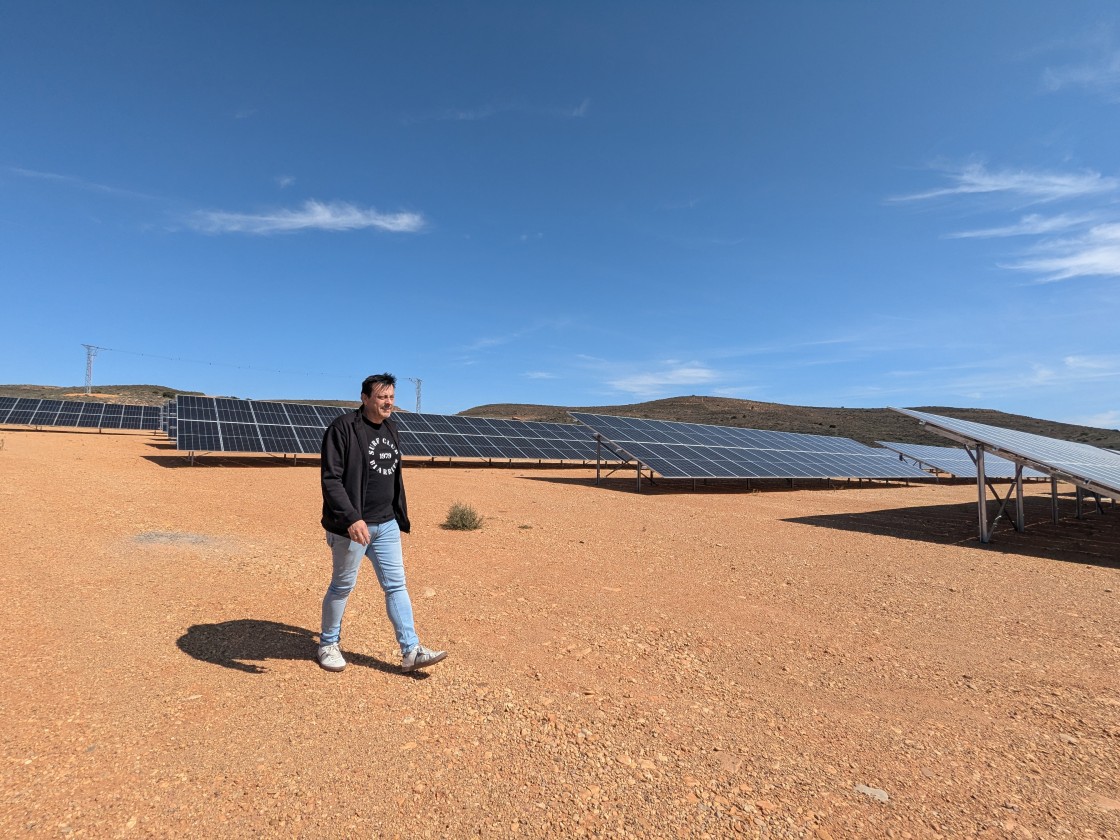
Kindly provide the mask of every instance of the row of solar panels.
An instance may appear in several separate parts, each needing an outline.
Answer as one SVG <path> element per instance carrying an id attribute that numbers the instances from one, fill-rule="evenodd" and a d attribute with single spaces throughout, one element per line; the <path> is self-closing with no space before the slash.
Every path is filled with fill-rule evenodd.
<path id="1" fill-rule="evenodd" d="M 167 416 L 174 417 L 174 432 L 169 424 L 168 433 L 176 439 L 177 450 L 192 452 L 259 452 L 318 455 L 325 430 L 335 418 L 354 409 L 332 406 L 241 400 L 226 398 L 179 396 Z M 590 432 L 572 424 L 546 423 L 401 412 L 392 415 L 401 440 L 402 454 L 409 457 L 458 457 L 491 460 L 495 459 L 567 461 L 596 461 L 597 444 Z M 606 451 L 604 459 L 617 462 L 617 457 Z"/>
<path id="2" fill-rule="evenodd" d="M 636 460 L 665 477 L 921 477 L 919 473 L 882 461 L 882 454 L 849 439 L 695 424 L 583 415 L 579 424 L 543 423 L 401 412 L 395 415 L 405 456 L 548 461 Z M 0 397 L 0 422 L 30 425 L 164 430 L 181 451 L 318 454 L 326 427 L 340 415 L 350 410 L 344 407 L 182 395 L 160 407 Z M 596 435 L 607 445 L 596 444 Z"/>
<path id="3" fill-rule="evenodd" d="M 962 446 L 952 447 L 937 446 L 881 441 L 876 441 L 878 445 L 893 451 L 919 465 L 935 469 L 939 472 L 962 478 L 977 478 L 977 467 L 972 455 Z M 1016 474 L 1016 464 L 1012 461 L 988 453 L 985 459 L 985 476 L 990 479 L 1013 479 Z M 1044 473 L 1024 467 L 1022 477 L 1026 479 L 1038 479 L 1047 477 Z"/>
<path id="4" fill-rule="evenodd" d="M 1058 479 L 1071 482 L 1089 491 L 1120 499 L 1120 456 L 1109 450 L 1086 444 L 1073 442 L 907 409 L 893 409 L 917 420 L 929 430 L 971 446 L 983 445 L 990 453 L 1001 453 Z M 985 455 L 985 469 L 990 455 Z"/>
<path id="5" fill-rule="evenodd" d="M 875 449 L 846 438 L 578 413 L 572 413 L 578 424 L 543 423 L 401 412 L 395 415 L 405 456 L 526 460 L 635 461 L 667 478 L 921 478 L 929 475 L 914 464 L 929 466 L 957 476 L 976 476 L 975 462 L 963 448 L 879 442 L 884 449 Z M 190 396 L 181 396 L 162 407 L 0 397 L 0 424 L 124 429 L 165 430 L 183 451 L 264 452 L 302 454 L 318 454 L 325 429 L 335 418 L 351 410 L 343 407 Z M 1039 463 L 1076 476 L 1086 472 L 1115 482 L 1117 454 L 1099 448 L 904 410 L 909 416 L 959 432 L 986 435 L 985 439 L 1008 449 L 1017 445 Z M 985 474 L 991 478 L 1014 478 L 1015 463 L 990 453 L 985 460 Z M 1044 477 L 1047 473 L 1024 468 L 1024 478 Z"/>
<path id="6" fill-rule="evenodd" d="M 8 397 L 0 397 L 0 424 L 57 427 L 154 430 L 160 429 L 160 408 L 156 406 Z"/>
<path id="7" fill-rule="evenodd" d="M 852 478 L 909 479 L 930 478 L 929 474 L 911 464 L 899 461 L 893 453 L 866 446 L 848 438 L 609 416 L 571 411 L 571 417 L 592 430 L 624 459 L 637 461 L 665 478 L 707 479 L 712 478 L 744 479 L 765 478 Z"/>
<path id="8" fill-rule="evenodd" d="M 576 414 L 577 424 L 546 423 L 402 412 L 394 413 L 404 456 L 549 461 L 636 461 L 667 478 L 802 478 L 806 477 L 923 478 L 929 474 L 888 454 L 843 437 L 810 435 L 695 424 Z M 324 429 L 347 408 L 205 397 L 180 396 L 171 414 L 176 418 L 176 448 L 191 452 L 227 451 L 318 454 Z"/>

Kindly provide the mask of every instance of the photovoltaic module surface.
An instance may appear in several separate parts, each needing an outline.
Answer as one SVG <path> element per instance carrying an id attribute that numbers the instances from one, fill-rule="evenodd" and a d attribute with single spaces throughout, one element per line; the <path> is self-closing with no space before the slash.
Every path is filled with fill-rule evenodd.
<path id="1" fill-rule="evenodd" d="M 324 432 L 331 421 L 349 409 L 341 407 L 179 395 L 173 412 L 176 446 L 179 450 L 197 452 L 229 452 L 291 454 L 319 454 Z"/>
<path id="2" fill-rule="evenodd" d="M 154 431 L 160 429 L 160 407 L 154 406 L 78 401 L 68 401 L 28 398 L 0 397 L 0 425 L 27 425 L 43 427 L 58 427 L 147 430 Z"/>
<path id="3" fill-rule="evenodd" d="M 399 429 L 405 454 L 493 459 L 583 461 L 596 461 L 597 443 L 587 429 L 575 424 L 553 423 L 402 412 L 392 415 Z M 617 456 L 604 449 L 601 453 L 603 460 L 618 461 Z"/>
<path id="4" fill-rule="evenodd" d="M 896 455 L 866 446 L 848 438 L 601 415 L 570 411 L 571 416 L 600 435 L 621 453 L 640 462 L 666 478 L 835 478 L 930 479 L 929 474 L 915 466 L 899 461 Z"/>
<path id="5" fill-rule="evenodd" d="M 1106 449 L 1029 433 L 907 409 L 895 408 L 898 412 L 921 421 L 930 431 L 980 444 L 1005 455 L 1020 458 L 1047 473 L 1097 492 L 1103 492 L 1115 498 L 1120 496 L 1120 456 Z"/>
<path id="6" fill-rule="evenodd" d="M 877 441 L 879 445 L 906 457 L 958 477 L 977 478 L 977 467 L 967 451 L 961 446 L 949 447 L 904 443 Z M 985 458 L 985 473 L 988 478 L 997 479 L 1014 479 L 1016 470 L 1016 463 L 989 453 Z M 1045 474 L 1025 467 L 1022 473 L 1023 478 L 1046 478 Z"/>
<path id="7" fill-rule="evenodd" d="M 354 409 L 341 407 L 180 395 L 172 415 L 177 448 L 182 451 L 293 454 L 319 454 L 325 429 L 335 418 Z M 597 444 L 587 430 L 575 424 L 545 423 L 394 411 L 391 421 L 399 432 L 403 456 L 412 457 L 570 461 L 595 461 Z M 605 450 L 602 457 L 612 461 L 618 458 Z"/>

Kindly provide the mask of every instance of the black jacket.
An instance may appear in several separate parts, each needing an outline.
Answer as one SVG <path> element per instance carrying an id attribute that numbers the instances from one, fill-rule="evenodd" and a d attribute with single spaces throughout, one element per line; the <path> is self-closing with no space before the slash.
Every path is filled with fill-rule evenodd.
<path id="1" fill-rule="evenodd" d="M 347 537 L 349 526 L 362 518 L 368 468 L 362 424 L 362 408 L 341 416 L 331 423 L 324 436 L 321 451 L 321 481 L 323 497 L 322 525 L 328 532 Z M 401 531 L 407 534 L 410 530 L 402 473 L 403 459 L 395 475 L 395 490 L 393 504 L 394 516 Z M 383 424 L 399 450 L 400 444 L 397 432 L 390 417 Z"/>

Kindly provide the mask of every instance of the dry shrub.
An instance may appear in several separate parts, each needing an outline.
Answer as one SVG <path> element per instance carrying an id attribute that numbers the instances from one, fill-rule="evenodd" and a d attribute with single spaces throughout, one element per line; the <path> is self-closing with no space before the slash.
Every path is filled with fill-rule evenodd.
<path id="1" fill-rule="evenodd" d="M 451 530 L 476 530 L 482 527 L 483 517 L 470 506 L 461 502 L 456 502 L 450 507 L 444 527 Z"/>

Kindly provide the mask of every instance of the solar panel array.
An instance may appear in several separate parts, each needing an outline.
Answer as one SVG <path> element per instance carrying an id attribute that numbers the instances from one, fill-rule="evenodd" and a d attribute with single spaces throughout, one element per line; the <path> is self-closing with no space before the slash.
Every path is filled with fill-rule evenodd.
<path id="1" fill-rule="evenodd" d="M 231 452 L 293 454 L 318 454 L 326 426 L 348 409 L 340 407 L 179 395 L 175 412 L 175 437 L 178 450 L 197 452 Z"/>
<path id="2" fill-rule="evenodd" d="M 904 443 L 877 441 L 879 445 L 911 459 L 957 477 L 977 478 L 977 466 L 963 446 L 949 447 Z M 985 454 L 985 473 L 987 478 L 996 479 L 1015 479 L 1016 463 L 992 454 Z M 1022 478 L 1046 478 L 1045 474 L 1029 468 L 1023 468 Z"/>
<path id="3" fill-rule="evenodd" d="M 849 478 L 908 479 L 929 478 L 928 474 L 888 453 L 869 447 L 847 438 L 600 415 L 580 412 L 569 412 L 575 419 L 598 433 L 615 448 L 667 478 Z"/>
<path id="4" fill-rule="evenodd" d="M 597 443 L 584 427 L 568 423 L 550 423 L 403 412 L 392 415 L 400 433 L 403 454 L 414 456 L 443 456 L 491 459 L 589 461 L 596 461 Z M 617 461 L 617 456 L 607 450 L 601 450 L 602 460 Z"/>
<path id="5" fill-rule="evenodd" d="M 353 410 L 341 407 L 179 395 L 173 421 L 177 450 L 196 452 L 230 452 L 292 454 L 319 454 L 325 429 L 336 417 Z M 595 461 L 597 444 L 587 430 L 573 424 L 546 423 L 402 412 L 392 415 L 400 435 L 402 454 L 408 457 L 449 457 L 491 460 L 495 459 L 569 461 Z M 618 460 L 612 453 L 603 452 L 606 460 Z"/>
<path id="6" fill-rule="evenodd" d="M 894 409 L 901 413 L 921 421 L 932 431 L 968 440 L 1029 462 L 1036 468 L 1094 491 L 1120 498 L 1120 456 L 1107 450 L 1086 444 L 1078 443 L 907 409 Z"/>
<path id="7" fill-rule="evenodd" d="M 0 397 L 0 425 L 26 425 L 42 427 L 155 430 L 159 429 L 159 407 L 139 405 L 8 397 Z"/>

